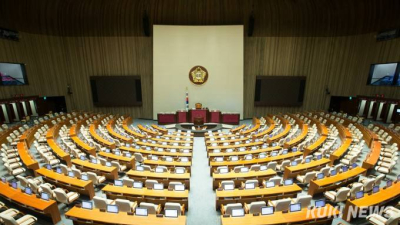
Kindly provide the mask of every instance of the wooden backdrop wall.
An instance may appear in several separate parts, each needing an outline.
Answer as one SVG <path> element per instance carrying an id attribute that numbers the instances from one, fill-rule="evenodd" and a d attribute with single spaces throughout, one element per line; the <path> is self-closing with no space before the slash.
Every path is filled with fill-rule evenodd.
<path id="1" fill-rule="evenodd" d="M 17 62 L 26 63 L 29 85 L 16 87 L 0 87 L 0 98 L 7 98 L 17 94 L 48 96 L 66 95 L 68 109 L 98 111 L 131 115 L 140 118 L 152 118 L 152 51 L 152 37 L 68 37 L 21 33 L 21 40 L 17 42 L 0 39 L 0 62 Z M 381 42 L 375 41 L 375 33 L 338 37 L 246 37 L 244 45 L 244 118 L 249 118 L 255 115 L 260 116 L 270 113 L 289 112 L 326 109 L 329 103 L 329 97 L 325 93 L 325 88 L 329 89 L 332 95 L 339 95 L 346 96 L 383 94 L 389 98 L 395 98 L 400 96 L 400 87 L 374 87 L 366 85 L 369 69 L 371 63 L 400 61 L 400 39 Z M 89 80 L 89 76 L 98 75 L 140 75 L 142 79 L 143 107 L 95 108 L 92 103 Z M 304 103 L 302 107 L 289 108 L 275 107 L 253 107 L 255 80 L 256 75 L 283 75 L 306 76 L 307 80 Z M 73 95 L 67 95 L 67 87 L 68 83 L 72 88 Z"/>

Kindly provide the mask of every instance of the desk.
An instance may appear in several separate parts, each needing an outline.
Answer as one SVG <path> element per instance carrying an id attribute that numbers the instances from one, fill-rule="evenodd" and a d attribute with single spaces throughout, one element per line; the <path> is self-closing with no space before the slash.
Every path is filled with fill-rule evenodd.
<path id="1" fill-rule="evenodd" d="M 274 151 L 278 151 L 282 149 L 282 147 L 278 146 L 274 146 L 276 147 L 260 148 L 262 149 L 252 150 L 240 151 L 226 152 L 222 152 L 218 153 L 208 152 L 208 156 L 210 161 L 211 161 L 216 157 L 223 157 L 236 156 L 234 155 L 240 156 L 250 154 L 258 154 L 263 152 L 267 153 L 268 152 Z"/>
<path id="2" fill-rule="evenodd" d="M 287 121 L 287 125 L 286 123 L 284 130 L 280 133 L 274 136 L 267 139 L 267 142 L 270 143 L 274 142 L 279 141 L 279 139 L 283 138 L 289 134 L 291 127 L 291 126 Z"/>
<path id="3" fill-rule="evenodd" d="M 251 171 L 244 173 L 236 173 L 233 171 L 228 172 L 230 173 L 220 174 L 216 173 L 212 173 L 213 181 L 213 189 L 217 189 L 219 187 L 219 183 L 222 181 L 227 180 L 231 180 L 235 182 L 236 187 L 240 186 L 240 184 L 246 180 L 253 179 L 257 179 L 260 183 L 267 179 L 276 175 L 277 174 L 274 170 L 270 169 L 262 171 Z"/>
<path id="4" fill-rule="evenodd" d="M 180 157 L 188 157 L 189 159 L 189 161 L 192 157 L 192 153 L 171 152 L 163 151 L 162 152 L 153 150 L 149 150 L 139 149 L 128 147 L 120 147 L 119 149 L 123 151 L 128 151 L 134 153 L 140 153 L 144 156 L 151 155 L 165 156 Z"/>
<path id="5" fill-rule="evenodd" d="M 159 160 L 153 160 L 145 159 L 143 163 L 143 164 L 152 166 L 152 167 L 160 165 L 161 166 L 165 166 L 170 169 L 177 167 L 185 167 L 186 171 L 188 171 L 190 174 L 191 168 L 191 161 L 187 162 L 181 162 L 173 161 L 171 162 Z"/>
<path id="6" fill-rule="evenodd" d="M 66 124 L 64 123 L 62 124 L 58 124 L 49 129 L 46 135 L 47 141 L 47 143 L 49 146 L 59 159 L 63 160 L 67 165 L 69 168 L 72 165 L 71 160 L 70 154 L 66 153 L 64 150 L 59 147 L 55 140 L 58 136 L 58 133 L 63 124 Z"/>
<path id="7" fill-rule="evenodd" d="M 128 166 L 126 167 L 129 168 L 135 168 L 135 163 L 134 156 L 130 157 L 131 158 L 120 155 L 119 156 L 112 153 L 103 152 L 99 152 L 98 156 L 99 155 L 107 159 L 115 160 L 119 162 L 120 164 Z"/>
<path id="8" fill-rule="evenodd" d="M 107 185 L 101 190 L 106 194 L 107 198 L 112 199 L 119 199 L 117 198 L 127 199 L 131 201 L 137 201 L 138 203 L 143 202 L 148 202 L 158 204 L 162 204 L 163 207 L 166 202 L 174 202 L 182 204 L 185 204 L 185 208 L 188 209 L 188 200 L 189 192 L 188 190 L 180 191 L 169 191 L 168 189 L 160 190 L 150 190 L 146 188 L 139 189 L 125 186 L 121 187 L 111 185 Z"/>
<path id="9" fill-rule="evenodd" d="M 95 196 L 94 188 L 93 184 L 91 180 L 87 181 L 84 181 L 77 178 L 72 178 L 63 174 L 59 174 L 55 172 L 42 167 L 43 168 L 41 168 L 35 171 L 44 178 L 43 179 L 57 186 L 57 187 L 61 187 L 67 189 L 71 191 L 77 192 L 84 195 L 89 196 L 89 199 L 91 199 Z"/>
<path id="10" fill-rule="evenodd" d="M 243 138 L 239 138 L 231 139 L 231 138 L 223 140 L 219 139 L 216 139 L 212 141 L 213 140 L 206 140 L 206 145 L 210 145 L 214 143 L 220 144 L 227 143 L 241 142 L 243 141 L 250 140 L 250 137 L 245 137 Z"/>
<path id="11" fill-rule="evenodd" d="M 283 178 L 285 179 L 292 178 L 296 177 L 298 175 L 305 174 L 310 171 L 318 170 L 323 167 L 325 167 L 328 163 L 332 162 L 329 160 L 331 159 L 323 158 L 319 160 L 313 160 L 309 163 L 302 163 L 295 166 L 289 166 L 285 167 Z"/>
<path id="12" fill-rule="evenodd" d="M 157 113 L 157 118 L 158 124 L 162 125 L 171 124 L 175 124 L 177 122 L 176 119 L 176 113 L 174 112 L 167 112 L 165 113 Z"/>
<path id="13" fill-rule="evenodd" d="M 189 190 L 190 188 L 190 173 L 186 172 L 187 173 L 181 174 L 171 173 L 170 171 L 165 173 L 159 173 L 147 171 L 142 171 L 130 170 L 125 174 L 129 177 L 135 180 L 136 181 L 138 180 L 143 182 L 143 183 L 148 179 L 152 179 L 156 180 L 160 183 L 163 183 L 166 188 L 168 187 L 169 182 L 176 181 L 184 183 L 186 188 Z"/>
<path id="14" fill-rule="evenodd" d="M 225 124 L 238 125 L 240 120 L 240 114 L 238 113 L 221 113 L 221 123 Z"/>
<path id="15" fill-rule="evenodd" d="M 221 122 L 220 118 L 221 120 L 221 111 L 217 110 L 211 110 L 210 113 L 210 117 L 209 122 L 212 123 L 219 123 Z"/>
<path id="16" fill-rule="evenodd" d="M 97 127 L 98 127 L 98 123 L 100 122 L 102 118 L 101 118 L 90 125 L 89 130 L 90 135 L 94 138 L 93 139 L 100 143 L 102 145 L 107 147 L 111 149 L 114 149 L 116 147 L 115 143 L 107 140 L 100 136 L 96 131 Z"/>
<path id="17" fill-rule="evenodd" d="M 239 126 L 231 129 L 230 132 L 235 133 L 239 132 L 241 130 L 246 127 L 246 124 L 243 124 Z M 219 132 L 214 132 L 217 133 Z"/>
<path id="18" fill-rule="evenodd" d="M 27 146 L 26 142 L 22 141 L 17 143 L 17 148 L 19 156 L 20 157 L 23 164 L 29 169 L 34 171 L 37 169 L 39 169 L 39 165 L 37 161 L 30 155 L 30 152 Z"/>
<path id="19" fill-rule="evenodd" d="M 336 160 L 338 160 L 343 156 L 350 146 L 352 142 L 352 140 L 351 138 L 347 138 L 343 140 L 341 145 L 338 149 L 334 150 L 334 152 L 330 155 L 331 163 L 330 165 L 332 166 Z"/>
<path id="20" fill-rule="evenodd" d="M 165 145 L 155 144 L 147 142 L 143 142 L 139 141 L 138 140 L 137 145 L 143 146 L 147 146 L 155 148 L 174 149 L 187 149 L 192 150 L 193 148 L 192 144 L 191 146 L 181 146 Z"/>
<path id="21" fill-rule="evenodd" d="M 104 166 L 100 164 L 94 164 L 88 161 L 84 161 L 79 159 L 73 159 L 72 162 L 77 168 L 83 170 L 81 171 L 87 172 L 87 171 L 96 173 L 97 175 L 104 176 L 108 179 L 110 180 L 114 180 L 118 179 L 118 172 L 116 167 L 110 167 Z"/>
<path id="22" fill-rule="evenodd" d="M 338 217 L 340 211 L 327 203 L 326 206 L 322 208 L 315 208 L 311 209 L 305 208 L 298 212 L 292 212 L 288 213 L 276 212 L 272 215 L 266 216 L 254 216 L 251 214 L 247 214 L 243 217 L 230 217 L 226 218 L 221 216 L 222 225 L 259 225 L 282 224 L 294 224 L 312 222 L 320 222 L 317 224 L 330 224 L 334 217 Z"/>
<path id="23" fill-rule="evenodd" d="M 254 117 L 253 118 L 253 127 L 248 130 L 241 132 L 243 135 L 251 134 L 251 133 L 256 131 L 260 128 L 261 124 L 260 126 L 260 120 L 258 118 Z"/>
<path id="24" fill-rule="evenodd" d="M 129 124 L 133 123 L 132 122 L 132 118 L 130 117 L 128 117 L 123 120 L 123 124 L 122 126 L 125 131 L 137 138 L 142 138 L 140 139 L 147 137 L 143 134 L 141 134 L 134 131 L 129 128 Z"/>
<path id="25" fill-rule="evenodd" d="M 259 146 L 264 144 L 264 142 L 260 141 L 258 142 L 252 142 L 243 144 L 235 145 L 227 145 L 223 146 L 225 145 L 219 146 L 207 146 L 207 151 L 211 151 L 215 149 L 222 149 L 220 150 L 225 149 L 232 148 L 232 149 L 236 148 L 247 147 Z"/>
<path id="26" fill-rule="evenodd" d="M 168 130 L 159 126 L 158 126 L 154 124 L 152 124 L 151 127 L 158 130 L 159 131 L 164 134 L 168 133 Z"/>
<path id="27" fill-rule="evenodd" d="M 144 125 L 139 124 L 138 126 L 137 124 L 138 129 L 139 129 L 144 132 L 148 134 L 149 135 L 153 136 L 157 136 L 158 134 L 158 132 L 150 130 L 143 126 Z"/>
<path id="28" fill-rule="evenodd" d="M 400 196 L 400 182 L 398 182 L 393 184 L 391 187 L 384 189 L 380 189 L 380 191 L 371 195 L 365 194 L 363 198 L 352 200 L 347 200 L 346 203 L 343 214 L 343 219 L 349 222 L 350 222 L 353 217 L 352 216 L 350 207 L 356 207 L 352 209 L 356 212 L 364 208 L 367 208 L 371 206 L 377 206 L 382 205 L 388 202 L 392 201 L 396 198 Z"/>
<path id="29" fill-rule="evenodd" d="M 184 139 L 186 140 L 179 140 L 172 139 L 156 138 L 152 138 L 150 139 L 159 143 L 165 142 L 170 143 L 174 143 L 187 144 L 185 143 L 193 144 L 193 142 L 192 138 L 187 138 L 188 140 Z"/>
<path id="30" fill-rule="evenodd" d="M 194 123 L 194 119 L 197 117 L 200 117 L 204 119 L 203 122 L 205 123 L 209 122 L 209 118 L 208 113 L 209 115 L 209 110 L 207 109 L 189 109 L 188 116 L 189 123 Z"/>
<path id="31" fill-rule="evenodd" d="M 296 145 L 305 139 L 308 133 L 308 126 L 307 124 L 303 124 L 302 127 L 302 132 L 297 137 L 293 139 L 288 142 L 285 142 L 284 145 L 285 148 L 290 148 Z"/>
<path id="32" fill-rule="evenodd" d="M 258 187 L 254 189 L 247 189 L 249 190 L 244 189 L 242 190 L 236 189 L 228 191 L 222 190 L 223 191 L 216 190 L 216 206 L 217 210 L 220 208 L 221 204 L 226 205 L 224 204 L 237 203 L 250 203 L 256 201 L 266 201 L 279 199 L 291 197 L 296 197 L 297 193 L 299 193 L 303 190 L 296 184 L 288 186 L 278 186 L 271 188 L 260 188 Z"/>
<path id="33" fill-rule="evenodd" d="M 381 150 L 381 142 L 377 141 L 372 141 L 371 146 L 371 150 L 369 154 L 367 156 L 362 165 L 363 168 L 368 169 L 374 168 L 379 159 Z"/>
<path id="34" fill-rule="evenodd" d="M 264 117 L 266 120 L 266 125 L 267 123 L 269 127 L 265 130 L 260 133 L 254 135 L 253 137 L 256 138 L 262 138 L 266 135 L 267 135 L 272 132 L 275 127 L 275 121 L 269 116 Z"/>
<path id="35" fill-rule="evenodd" d="M 323 145 L 327 138 L 327 136 L 320 136 L 318 140 L 312 144 L 306 147 L 304 151 L 304 157 L 309 155 L 313 153 L 315 151 L 320 147 Z"/>
<path id="36" fill-rule="evenodd" d="M 17 204 L 33 212 L 39 213 L 51 218 L 54 224 L 62 220 L 60 214 L 56 201 L 52 200 L 47 201 L 37 198 L 36 195 L 29 195 L 22 193 L 20 189 L 14 189 L 0 181 L 0 195 L 4 197 L 5 199 Z"/>
<path id="37" fill-rule="evenodd" d="M 267 157 L 262 159 L 242 160 L 235 161 L 231 161 L 215 162 L 216 161 L 210 162 L 210 176 L 216 168 L 220 166 L 228 166 L 229 169 L 233 169 L 236 166 L 242 166 L 258 164 L 264 164 L 272 161 L 276 161 L 278 163 L 283 160 L 295 158 L 304 154 L 298 151 L 296 152 L 291 152 L 287 154 L 283 155 L 279 155 L 271 157 Z"/>
<path id="38" fill-rule="evenodd" d="M 186 216 L 178 216 L 178 218 L 170 218 L 164 217 L 160 218 L 150 214 L 146 217 L 142 216 L 129 215 L 125 212 L 113 213 L 102 212 L 98 209 L 89 210 L 81 208 L 74 207 L 66 213 L 66 217 L 72 220 L 74 225 L 87 224 L 93 224 L 91 223 L 100 224 L 107 224 L 130 225 L 186 225 Z"/>
<path id="39" fill-rule="evenodd" d="M 347 184 L 351 183 L 359 177 L 359 175 L 364 174 L 366 173 L 366 169 L 365 169 L 361 167 L 358 167 L 347 171 L 343 173 L 340 173 L 334 176 L 326 177 L 322 179 L 318 180 L 311 180 L 309 185 L 308 194 L 313 196 L 315 194 L 320 193 L 338 188 L 339 187 L 345 186 Z"/>
<path id="40" fill-rule="evenodd" d="M 113 137 L 123 142 L 130 143 L 134 142 L 133 141 L 132 138 L 128 137 L 126 137 L 114 131 L 113 127 L 115 127 L 116 119 L 117 118 L 113 118 L 109 120 L 106 126 L 106 128 L 109 134 Z"/>

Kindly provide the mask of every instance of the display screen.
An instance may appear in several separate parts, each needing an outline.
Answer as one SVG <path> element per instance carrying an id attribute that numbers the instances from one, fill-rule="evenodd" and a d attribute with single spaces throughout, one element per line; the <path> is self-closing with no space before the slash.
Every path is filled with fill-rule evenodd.
<path id="1" fill-rule="evenodd" d="M 12 63 L 0 63 L 0 71 L 1 81 L 0 85 L 6 86 L 27 85 L 28 83 L 26 76 L 26 71 L 25 66 L 24 64 Z"/>
<path id="2" fill-rule="evenodd" d="M 379 86 L 400 86 L 399 69 L 400 69 L 399 64 L 400 63 L 385 63 L 383 64 L 372 64 L 370 68 L 369 78 L 368 79 L 367 83 L 368 85 Z"/>

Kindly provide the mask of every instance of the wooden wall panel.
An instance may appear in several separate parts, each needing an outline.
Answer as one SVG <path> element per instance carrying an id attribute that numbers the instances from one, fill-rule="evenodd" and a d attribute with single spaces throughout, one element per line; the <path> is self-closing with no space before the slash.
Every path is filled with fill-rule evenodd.
<path id="1" fill-rule="evenodd" d="M 400 39 L 381 42 L 376 42 L 374 34 L 363 34 L 350 36 L 336 37 L 246 37 L 244 45 L 244 91 L 244 117 L 261 116 L 269 113 L 290 112 L 326 109 L 329 103 L 329 96 L 325 95 L 325 87 L 329 89 L 332 95 L 339 95 L 346 96 L 383 94 L 389 98 L 400 98 L 400 87 L 374 87 L 366 85 L 370 64 L 375 63 L 400 61 Z M 0 39 L 0 61 L 26 63 L 30 85 L 18 87 L 0 87 L 0 98 L 7 98 L 15 94 L 50 96 L 59 95 L 65 95 L 69 109 L 109 112 L 117 114 L 129 114 L 135 117 L 146 118 L 152 118 L 152 82 L 152 57 L 153 51 L 152 38 L 142 37 L 71 37 L 51 36 L 22 33 L 20 42 L 11 41 Z M 140 75 L 142 79 L 143 107 L 132 107 L 98 108 L 93 107 L 90 90 L 89 77 L 101 75 Z M 255 79 L 257 75 L 302 76 L 307 76 L 304 105 L 300 107 L 253 107 Z M 73 94 L 68 97 L 66 88 L 69 83 L 72 88 Z"/>

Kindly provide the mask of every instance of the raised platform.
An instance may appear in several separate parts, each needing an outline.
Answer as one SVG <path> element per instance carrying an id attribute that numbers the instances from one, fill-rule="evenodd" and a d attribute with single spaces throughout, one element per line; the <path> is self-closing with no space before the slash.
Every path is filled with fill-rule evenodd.
<path id="1" fill-rule="evenodd" d="M 204 125 L 200 126 L 194 126 L 194 124 L 192 123 L 181 123 L 179 124 L 175 124 L 175 128 L 179 130 L 186 131 L 191 131 L 194 135 L 196 137 L 204 137 L 204 134 L 209 131 L 213 131 L 212 132 L 224 129 L 224 125 L 223 124 L 211 123 L 205 123 Z M 193 127 L 199 128 L 197 127 L 201 127 L 200 128 L 206 127 L 206 129 L 202 130 L 204 129 L 197 130 L 196 128 L 194 131 Z"/>

